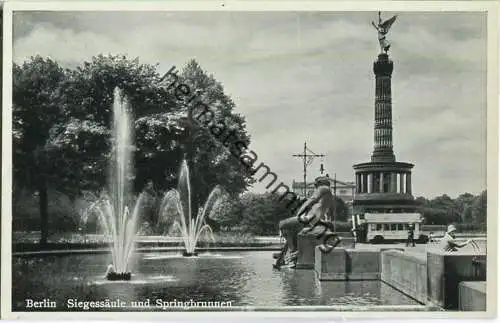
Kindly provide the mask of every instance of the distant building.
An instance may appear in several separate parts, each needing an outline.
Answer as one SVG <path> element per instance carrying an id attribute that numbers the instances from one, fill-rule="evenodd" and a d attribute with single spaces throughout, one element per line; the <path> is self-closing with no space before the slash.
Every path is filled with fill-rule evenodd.
<path id="1" fill-rule="evenodd" d="M 352 204 L 355 192 L 356 186 L 354 182 L 341 181 L 330 178 L 330 186 L 333 192 L 337 197 L 341 199 L 348 205 Z M 304 199 L 304 181 L 295 181 L 295 179 L 292 183 L 292 191 L 300 197 Z M 311 196 L 315 188 L 314 186 L 314 182 L 308 182 L 306 188 L 306 192 L 307 196 L 305 196 L 307 198 Z"/>

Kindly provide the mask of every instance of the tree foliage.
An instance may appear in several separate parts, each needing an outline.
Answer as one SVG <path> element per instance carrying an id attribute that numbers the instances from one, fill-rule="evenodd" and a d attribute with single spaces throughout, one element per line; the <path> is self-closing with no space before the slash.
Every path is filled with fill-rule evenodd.
<path id="1" fill-rule="evenodd" d="M 243 166 L 238 157 L 233 156 L 228 148 L 224 146 L 223 142 L 212 134 L 210 126 L 198 125 L 192 125 L 193 142 L 191 142 L 194 153 L 193 159 L 190 164 L 192 177 L 192 184 L 195 202 L 199 205 L 203 203 L 205 198 L 216 185 L 220 185 L 233 194 L 242 193 L 253 181 L 249 169 Z M 183 83 L 188 85 L 190 89 L 199 93 L 198 100 L 209 107 L 214 114 L 212 124 L 218 124 L 225 128 L 225 132 L 234 131 L 237 138 L 248 146 L 250 142 L 250 137 L 247 133 L 245 119 L 239 114 L 235 112 L 235 104 L 231 98 L 225 94 L 222 84 L 217 81 L 213 75 L 208 75 L 195 60 L 190 60 L 182 71 L 180 77 Z"/>
<path id="2" fill-rule="evenodd" d="M 258 235 L 275 235 L 279 233 L 278 225 L 280 221 L 289 217 L 296 215 L 296 210 L 290 207 L 289 201 L 285 200 L 278 194 L 266 193 L 260 194 L 248 192 L 238 196 L 225 200 L 216 214 L 215 219 L 221 227 L 227 230 L 237 230 L 252 233 Z M 329 217 L 339 223 L 345 221 L 347 216 L 347 208 L 345 204 L 340 198 L 336 199 L 335 217 L 331 213 Z"/>
<path id="3" fill-rule="evenodd" d="M 281 200 L 279 195 L 270 193 L 259 194 L 248 192 L 236 198 L 230 198 L 220 205 L 220 209 L 215 214 L 214 220 L 225 230 L 235 230 L 260 235 L 274 235 L 278 234 L 278 222 L 292 215 L 286 204 Z"/>
<path id="4" fill-rule="evenodd" d="M 137 59 L 131 59 L 124 56 L 99 55 L 73 69 L 65 69 L 52 59 L 35 56 L 21 65 L 13 64 L 13 121 L 14 183 L 16 188 L 32 190 L 40 201 L 42 240 L 46 241 L 48 230 L 48 188 L 68 195 L 72 200 L 87 191 L 95 192 L 105 189 L 111 151 L 110 141 L 112 116 L 113 94 L 115 87 L 119 87 L 128 98 L 130 112 L 133 118 L 135 176 L 133 186 L 136 193 L 141 191 L 150 182 L 158 193 L 175 187 L 179 169 L 188 135 L 185 122 L 186 113 L 185 104 L 176 99 L 171 90 L 160 83 L 161 77 L 154 65 L 143 64 Z M 229 151 L 207 133 L 207 129 L 201 129 L 195 133 L 194 144 L 196 148 L 192 165 L 195 169 L 192 186 L 197 187 L 195 201 L 203 201 L 215 185 L 221 185 L 228 191 L 238 193 L 243 192 L 251 180 L 249 172 L 241 172 L 242 168 L 238 161 L 231 157 Z M 183 77 L 199 90 L 203 97 L 216 113 L 228 126 L 238 130 L 243 140 L 249 143 L 249 137 L 246 132 L 244 118 L 234 112 L 235 104 L 224 92 L 222 85 L 212 76 L 208 76 L 195 61 L 190 61 L 183 71 Z"/>
<path id="5" fill-rule="evenodd" d="M 54 130 L 64 124 L 65 119 L 62 102 L 63 98 L 63 85 L 68 73 L 54 61 L 37 56 L 22 65 L 13 64 L 13 110 L 12 114 L 13 122 L 12 128 L 13 146 L 13 179 L 15 183 L 14 187 L 25 187 L 35 191 L 39 198 L 41 237 L 41 243 L 47 242 L 48 210 L 48 193 L 50 186 L 57 182 L 58 171 L 57 167 L 60 161 L 55 143 Z"/>
<path id="6" fill-rule="evenodd" d="M 447 194 L 429 200 L 423 197 L 419 197 L 415 200 L 419 206 L 419 211 L 424 215 L 425 224 L 440 225 L 445 225 L 451 223 L 468 223 L 482 225 L 486 225 L 486 210 L 487 204 L 486 197 L 487 193 L 486 190 L 476 196 L 469 193 L 460 194 L 456 199 L 450 198 Z"/>

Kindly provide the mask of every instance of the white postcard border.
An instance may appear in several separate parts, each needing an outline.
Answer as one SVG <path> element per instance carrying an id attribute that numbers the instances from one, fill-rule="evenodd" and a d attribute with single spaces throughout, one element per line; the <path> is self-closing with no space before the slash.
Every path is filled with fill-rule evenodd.
<path id="1" fill-rule="evenodd" d="M 178 1 L 165 2 L 134 2 L 130 1 L 88 2 L 78 1 L 48 2 L 6 1 L 4 5 L 3 36 L 3 107 L 2 118 L 3 122 L 2 145 L 2 212 L 1 291 L 1 315 L 3 319 L 49 320 L 60 319 L 102 319 L 117 319 L 136 320 L 157 319 L 180 320 L 185 319 L 194 320 L 242 318 L 289 318 L 341 320 L 347 318 L 472 318 L 485 318 L 497 315 L 497 302 L 498 222 L 498 152 L 499 148 L 498 131 L 499 116 L 498 111 L 499 90 L 498 83 L 498 62 L 500 58 L 498 49 L 499 3 L 491 1 L 316 1 Z M 487 174 L 488 208 L 487 247 L 488 251 L 487 272 L 487 312 L 338 312 L 329 310 L 322 306 L 314 307 L 317 311 L 301 311 L 301 307 L 289 307 L 270 308 L 263 312 L 259 312 L 259 308 L 241 307 L 242 311 L 216 312 L 62 312 L 11 312 L 12 283 L 11 268 L 12 203 L 11 199 L 12 179 L 12 142 L 11 138 L 12 124 L 12 12 L 23 10 L 61 10 L 84 11 L 92 10 L 109 11 L 147 11 L 151 10 L 190 11 L 379 11 L 418 11 L 422 12 L 443 11 L 488 11 L 487 106 Z"/>

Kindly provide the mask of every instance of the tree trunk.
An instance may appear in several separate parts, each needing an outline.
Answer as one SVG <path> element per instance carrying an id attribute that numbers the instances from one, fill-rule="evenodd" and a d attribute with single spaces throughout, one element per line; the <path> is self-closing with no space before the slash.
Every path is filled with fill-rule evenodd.
<path id="1" fill-rule="evenodd" d="M 41 178 L 38 189 L 39 195 L 39 201 L 40 223 L 40 229 L 41 233 L 40 244 L 43 245 L 47 244 L 48 236 L 48 194 L 47 187 L 45 179 Z"/>

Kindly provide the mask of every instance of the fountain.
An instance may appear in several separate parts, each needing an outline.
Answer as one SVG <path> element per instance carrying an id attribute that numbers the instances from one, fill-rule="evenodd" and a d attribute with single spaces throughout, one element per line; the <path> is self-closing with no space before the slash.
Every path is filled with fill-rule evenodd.
<path id="1" fill-rule="evenodd" d="M 132 150 L 130 117 L 128 111 L 129 104 L 119 88 L 115 88 L 114 92 L 113 111 L 112 144 L 112 156 L 110 166 L 109 188 L 110 194 L 104 194 L 90 206 L 85 217 L 88 218 L 91 213 L 96 215 L 107 239 L 111 241 L 112 264 L 109 265 L 105 275 L 108 280 L 131 280 L 131 274 L 129 265 L 137 232 L 138 215 L 143 195 L 141 193 L 136 201 L 132 201 L 129 188 L 131 178 L 131 156 Z M 130 204 L 134 207 L 129 208 Z"/>
<path id="2" fill-rule="evenodd" d="M 221 200 L 222 191 L 219 187 L 215 187 L 209 195 L 203 207 L 196 211 L 196 215 L 193 216 L 191 193 L 190 178 L 188 165 L 186 160 L 184 159 L 181 165 L 177 190 L 173 189 L 167 192 L 163 199 L 160 210 L 160 220 L 164 217 L 168 216 L 172 214 L 169 210 L 174 210 L 174 215 L 180 218 L 173 223 L 174 230 L 180 232 L 184 246 L 183 256 L 188 257 L 197 256 L 196 245 L 202 233 L 206 232 L 211 235 L 213 241 L 213 235 L 210 226 L 203 221 L 208 217 L 211 217 Z"/>

